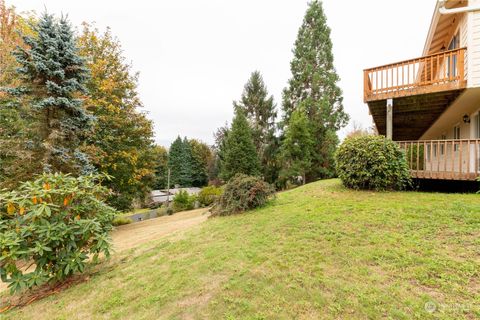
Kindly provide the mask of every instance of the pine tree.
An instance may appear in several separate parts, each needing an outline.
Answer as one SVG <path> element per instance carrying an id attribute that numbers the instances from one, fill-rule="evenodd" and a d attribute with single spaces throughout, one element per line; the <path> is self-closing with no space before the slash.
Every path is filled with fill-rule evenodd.
<path id="1" fill-rule="evenodd" d="M 269 95 L 261 73 L 254 70 L 244 88 L 240 101 L 233 103 L 236 109 L 240 108 L 245 114 L 252 129 L 253 138 L 257 153 L 260 162 L 262 174 L 267 181 L 272 182 L 275 178 L 275 155 L 276 151 L 275 136 L 275 122 L 277 114 L 273 96 Z"/>
<path id="2" fill-rule="evenodd" d="M 41 142 L 39 159 L 43 166 L 44 171 L 84 174 L 94 170 L 86 154 L 81 151 L 82 141 L 92 127 L 93 118 L 85 109 L 83 105 L 83 97 L 87 92 L 85 85 L 88 78 L 88 70 L 85 65 L 85 60 L 79 55 L 75 37 L 68 21 L 64 16 L 59 21 L 45 12 L 33 28 L 35 35 L 26 35 L 22 37 L 28 48 L 20 48 L 14 53 L 20 66 L 17 71 L 27 87 L 17 88 L 17 92 L 29 92 L 30 102 L 37 114 L 39 134 Z"/>
<path id="3" fill-rule="evenodd" d="M 299 176 L 303 177 L 301 182 L 305 183 L 306 172 L 310 169 L 312 160 L 314 142 L 308 118 L 307 118 L 304 110 L 301 107 L 294 110 L 285 129 L 284 139 L 281 150 L 281 160 L 283 164 L 281 172 L 281 180 L 285 181 L 290 179 L 294 179 Z"/>
<path id="4" fill-rule="evenodd" d="M 224 152 L 221 170 L 221 176 L 224 180 L 228 180 L 237 174 L 242 173 L 248 175 L 260 175 L 260 166 L 253 139 L 251 129 L 245 116 L 242 110 L 238 109 L 235 113 L 231 128 L 228 133 L 223 152 Z"/>
<path id="5" fill-rule="evenodd" d="M 327 24 L 321 1 L 315 0 L 310 3 L 302 25 L 299 30 L 293 53 L 294 57 L 291 63 L 291 69 L 292 77 L 283 93 L 283 107 L 284 115 L 283 122 L 286 126 L 294 110 L 303 105 L 311 127 L 315 144 L 311 167 L 307 173 L 307 181 L 331 175 L 333 171 L 333 151 L 338 141 L 335 132 L 347 124 L 349 117 L 344 111 L 342 101 L 342 91 L 337 85 L 339 78 L 333 64 L 332 42 L 330 38 L 330 29 Z"/>
<path id="6" fill-rule="evenodd" d="M 181 139 L 179 135 L 176 140 L 172 143 L 169 152 L 169 158 L 168 162 L 171 173 L 171 181 L 170 179 L 172 185 L 178 185 L 182 187 L 192 187 L 192 160 L 191 149 L 187 139 Z"/>

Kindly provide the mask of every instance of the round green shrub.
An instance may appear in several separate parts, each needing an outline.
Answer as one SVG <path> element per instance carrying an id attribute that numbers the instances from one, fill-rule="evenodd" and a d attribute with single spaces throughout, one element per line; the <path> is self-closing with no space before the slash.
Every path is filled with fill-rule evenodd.
<path id="1" fill-rule="evenodd" d="M 196 200 L 197 199 L 195 195 L 189 195 L 189 193 L 185 190 L 180 190 L 175 196 L 173 200 L 173 210 L 176 212 L 194 209 Z"/>
<path id="2" fill-rule="evenodd" d="M 224 191 L 221 197 L 219 198 L 213 211 L 213 215 L 221 215 L 221 216 L 239 213 L 265 205 L 274 195 L 275 191 L 273 187 L 258 177 L 241 174 L 238 174 L 230 179 L 224 188 Z"/>
<path id="3" fill-rule="evenodd" d="M 346 187 L 356 189 L 362 189 L 382 191 L 385 190 L 398 190 L 403 189 L 410 184 L 410 175 L 405 156 L 396 143 L 382 136 L 367 135 L 348 138 L 340 145 L 336 152 L 336 167 L 338 176 Z"/>
<path id="4" fill-rule="evenodd" d="M 22 183 L 16 191 L 0 193 L 0 276 L 2 281 L 8 283 L 12 293 L 50 282 L 60 281 L 78 272 L 83 272 L 90 256 L 95 261 L 100 253 L 109 256 L 111 248 L 109 233 L 112 229 L 112 221 L 117 211 L 105 204 L 104 200 L 108 194 L 108 190 L 100 184 L 101 176 L 94 175 L 82 176 L 77 178 L 62 174 L 44 174 L 35 181 Z M 36 266 L 33 271 L 20 268 L 22 264 Z"/>
<path id="5" fill-rule="evenodd" d="M 198 200 L 201 206 L 207 207 L 210 206 L 221 196 L 222 192 L 222 188 L 221 188 L 214 186 L 209 186 L 202 188 L 198 195 Z"/>

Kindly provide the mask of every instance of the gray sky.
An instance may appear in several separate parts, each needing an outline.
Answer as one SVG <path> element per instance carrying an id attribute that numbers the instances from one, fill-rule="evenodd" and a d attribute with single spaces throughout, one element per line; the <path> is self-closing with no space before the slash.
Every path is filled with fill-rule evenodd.
<path id="1" fill-rule="evenodd" d="M 126 59 L 132 62 L 134 70 L 140 71 L 139 92 L 149 118 L 155 122 L 155 134 L 157 143 L 168 146 L 178 134 L 212 143 L 214 130 L 233 118 L 232 101 L 239 99 L 245 83 L 253 70 L 261 70 L 269 90 L 280 108 L 282 90 L 290 77 L 289 63 L 292 57 L 292 49 L 307 6 L 307 0 L 181 0 L 134 1 L 112 0 L 7 0 L 7 5 L 15 5 L 19 11 L 34 10 L 38 13 L 46 8 L 50 13 L 67 14 L 74 25 L 79 26 L 82 21 L 95 22 L 100 29 L 110 26 L 114 35 L 120 39 Z M 341 79 L 340 85 L 344 93 L 344 107 L 353 120 L 367 127 L 371 125 L 371 118 L 363 101 L 363 69 L 416 57 L 421 55 L 436 0 L 368 0 L 358 1 L 324 0 L 324 7 L 332 34 L 336 67 Z M 348 127 L 340 132 L 341 137 L 348 131 Z"/>

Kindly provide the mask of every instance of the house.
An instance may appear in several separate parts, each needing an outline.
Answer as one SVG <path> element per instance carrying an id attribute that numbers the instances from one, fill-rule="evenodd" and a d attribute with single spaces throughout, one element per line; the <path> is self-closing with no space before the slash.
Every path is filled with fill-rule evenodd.
<path id="1" fill-rule="evenodd" d="M 173 188 L 168 190 L 155 190 L 151 191 L 150 198 L 152 203 L 157 204 L 159 204 L 167 202 L 172 201 L 176 194 L 180 192 L 181 191 L 185 191 L 190 195 L 197 195 L 201 190 L 200 188 L 192 187 L 190 188 Z"/>
<path id="2" fill-rule="evenodd" d="M 480 0 L 449 0 L 437 2 L 424 48 L 421 57 L 375 67 L 364 70 L 364 101 L 368 106 L 378 132 L 396 141 L 405 152 L 413 179 L 472 180 L 478 179 L 480 172 Z"/>
<path id="3" fill-rule="evenodd" d="M 166 191 L 157 190 L 153 190 L 150 194 L 151 203 L 156 204 L 160 204 L 164 203 L 173 199 L 173 194 Z"/>

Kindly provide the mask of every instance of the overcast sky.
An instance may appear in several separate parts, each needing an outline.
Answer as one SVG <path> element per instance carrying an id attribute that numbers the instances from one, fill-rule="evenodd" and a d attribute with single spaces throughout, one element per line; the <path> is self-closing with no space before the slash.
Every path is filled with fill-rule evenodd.
<path id="1" fill-rule="evenodd" d="M 121 41 L 126 59 L 132 62 L 134 70 L 140 71 L 139 92 L 148 116 L 155 124 L 155 136 L 157 143 L 167 146 L 179 135 L 199 139 L 212 144 L 215 129 L 232 119 L 232 100 L 238 100 L 251 72 L 255 70 L 261 71 L 269 90 L 280 108 L 282 90 L 290 77 L 289 67 L 293 45 L 307 7 L 307 1 L 297 0 L 177 0 L 137 0 L 133 1 L 113 0 L 7 0 L 7 5 L 15 5 L 19 11 L 34 10 L 38 13 L 47 9 L 49 13 L 67 14 L 74 25 L 79 27 L 82 21 L 95 22 L 100 29 L 111 27 L 113 33 Z M 371 118 L 363 101 L 363 69 L 416 57 L 421 55 L 436 0 L 365 0 L 359 1 L 324 0 L 324 7 L 332 34 L 335 64 L 341 79 L 339 84 L 344 94 L 344 105 L 352 120 L 366 127 L 371 126 Z M 344 137 L 348 127 L 339 134 Z"/>

